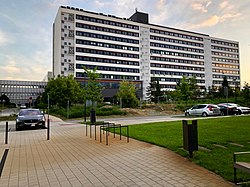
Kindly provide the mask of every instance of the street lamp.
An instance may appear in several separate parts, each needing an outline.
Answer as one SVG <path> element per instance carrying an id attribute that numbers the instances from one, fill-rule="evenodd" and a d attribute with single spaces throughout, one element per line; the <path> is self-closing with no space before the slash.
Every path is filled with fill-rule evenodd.
<path id="1" fill-rule="evenodd" d="M 67 119 L 69 119 L 69 99 L 67 102 Z"/>
<path id="2" fill-rule="evenodd" d="M 236 96 L 237 92 L 236 94 L 237 84 L 237 79 L 236 78 L 232 79 L 234 80 L 235 87 L 234 92 L 235 99 L 235 103 L 237 103 L 237 94 Z"/>

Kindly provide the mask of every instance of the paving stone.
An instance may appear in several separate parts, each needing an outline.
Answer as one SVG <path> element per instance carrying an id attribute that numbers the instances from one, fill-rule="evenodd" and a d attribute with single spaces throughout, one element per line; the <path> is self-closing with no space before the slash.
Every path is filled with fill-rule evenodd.
<path id="1" fill-rule="evenodd" d="M 181 186 L 196 186 L 208 186 L 235 186 L 220 177 L 214 174 L 167 149 L 146 143 L 131 139 L 128 144 L 123 136 L 121 141 L 117 135 L 114 139 L 112 132 L 109 137 L 110 143 L 107 147 L 105 141 L 101 143 L 97 140 L 85 135 L 85 126 L 79 124 L 71 125 L 61 122 L 51 122 L 51 133 L 50 140 L 46 141 L 46 130 L 32 130 L 13 132 L 10 133 L 9 152 L 0 181 L 0 187 L 19 186 L 49 186 L 53 187 L 60 186 L 82 186 L 93 187 L 104 186 L 108 187 L 119 186 Z M 0 144 L 0 153 L 8 146 Z M 0 134 L 0 142 L 4 140 Z M 97 136 L 99 139 L 99 130 Z"/>

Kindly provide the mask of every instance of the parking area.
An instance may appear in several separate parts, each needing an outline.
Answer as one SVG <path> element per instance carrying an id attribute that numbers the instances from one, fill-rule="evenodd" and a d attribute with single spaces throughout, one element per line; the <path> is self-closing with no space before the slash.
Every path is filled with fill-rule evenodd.
<path id="1" fill-rule="evenodd" d="M 97 140 L 85 135 L 85 129 L 84 125 L 71 123 L 66 123 L 54 120 L 51 124 L 51 139 L 47 141 L 47 129 L 21 131 L 11 132 L 9 136 L 9 145 L 4 145 L 4 133 L 1 131 L 0 142 L 0 154 L 6 149 L 10 149 L 9 150 L 0 181 L 0 186 L 62 186 L 235 186 L 216 175 L 180 156 L 164 148 L 131 139 L 128 144 L 124 136 L 121 141 L 118 136 L 115 139 L 110 137 L 110 144 L 107 146 L 105 142 L 101 143 Z"/>

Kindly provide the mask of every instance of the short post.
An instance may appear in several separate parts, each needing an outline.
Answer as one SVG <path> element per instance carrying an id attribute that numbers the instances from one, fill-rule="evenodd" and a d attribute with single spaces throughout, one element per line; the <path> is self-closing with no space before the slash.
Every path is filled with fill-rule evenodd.
<path id="1" fill-rule="evenodd" d="M 192 120 L 192 124 L 189 125 L 187 120 L 183 120 L 182 122 L 183 130 L 183 145 L 184 149 L 188 151 L 189 153 L 189 157 L 192 158 L 193 158 L 193 151 L 197 151 L 198 149 L 198 139 L 197 124 L 197 120 Z"/>
<path id="2" fill-rule="evenodd" d="M 120 141 L 121 139 L 121 124 L 120 126 Z"/>
<path id="3" fill-rule="evenodd" d="M 50 138 L 50 123 L 49 110 L 50 109 L 49 106 L 50 102 L 49 95 L 48 93 L 48 113 L 47 126 L 47 140 L 51 139 Z"/>
<path id="4" fill-rule="evenodd" d="M 5 131 L 6 129 L 5 138 L 5 144 L 8 144 L 8 122 L 6 122 L 6 127 Z"/>
<path id="5" fill-rule="evenodd" d="M 106 130 L 106 145 L 108 145 L 108 134 L 109 126 L 105 128 Z"/>
<path id="6" fill-rule="evenodd" d="M 47 140 L 51 139 L 50 138 L 50 121 L 48 117 L 47 122 Z"/>
<path id="7" fill-rule="evenodd" d="M 129 142 L 129 127 L 127 125 L 127 142 Z"/>

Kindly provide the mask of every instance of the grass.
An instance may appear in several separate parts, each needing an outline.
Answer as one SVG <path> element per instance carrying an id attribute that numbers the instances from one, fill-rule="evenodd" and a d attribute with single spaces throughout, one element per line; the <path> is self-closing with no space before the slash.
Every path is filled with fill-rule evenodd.
<path id="1" fill-rule="evenodd" d="M 9 116 L 0 116 L 0 121 L 15 121 L 16 119 L 16 115 L 13 115 Z"/>
<path id="2" fill-rule="evenodd" d="M 194 157 L 190 160 L 202 166 L 215 173 L 220 175 L 227 180 L 233 181 L 233 153 L 241 151 L 250 151 L 250 116 L 231 116 L 233 117 L 214 118 L 198 119 L 198 145 L 208 149 L 209 150 L 200 150 L 194 152 Z M 167 148 L 185 157 L 188 157 L 188 153 L 183 149 L 182 121 L 176 121 L 174 122 L 163 122 L 143 124 L 130 126 L 130 137 Z M 239 172 L 238 177 L 241 180 L 245 180 L 250 178 L 249 175 Z M 250 156 L 247 157 L 241 156 L 239 161 L 246 161 L 250 162 Z M 243 146 L 237 146 L 230 143 L 235 143 Z M 124 130 L 121 132 L 126 136 L 126 131 Z M 224 146 L 224 148 L 216 146 L 215 144 Z"/>

